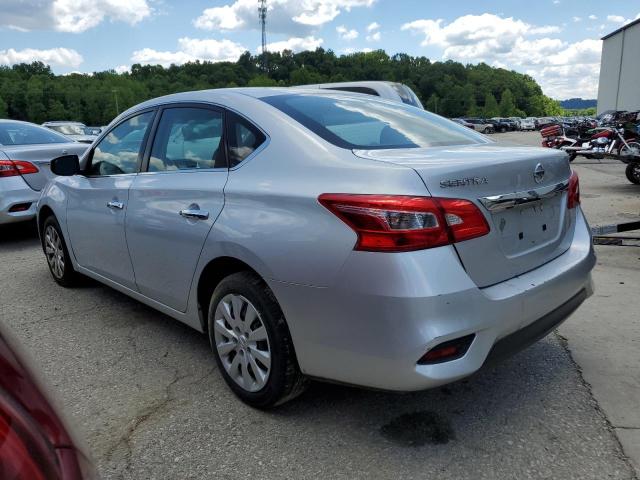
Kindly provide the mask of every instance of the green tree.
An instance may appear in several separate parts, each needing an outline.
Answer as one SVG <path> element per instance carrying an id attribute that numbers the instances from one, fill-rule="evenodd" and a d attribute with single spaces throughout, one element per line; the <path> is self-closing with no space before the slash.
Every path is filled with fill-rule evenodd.
<path id="1" fill-rule="evenodd" d="M 438 96 L 434 93 L 429 97 L 429 98 L 425 106 L 426 110 L 430 111 L 437 114 L 438 112 L 438 104 L 440 100 Z"/>
<path id="2" fill-rule="evenodd" d="M 517 111 L 515 103 L 515 98 L 509 87 L 502 92 L 501 99 L 499 104 L 499 108 L 500 116 L 505 117 L 511 117 L 516 115 Z"/>
<path id="3" fill-rule="evenodd" d="M 483 117 L 490 118 L 499 116 L 499 109 L 498 104 L 495 97 L 492 93 L 487 93 L 485 97 L 485 101 L 483 111 Z"/>
<path id="4" fill-rule="evenodd" d="M 8 116 L 8 105 L 1 96 L 0 99 L 0 118 L 7 118 Z"/>

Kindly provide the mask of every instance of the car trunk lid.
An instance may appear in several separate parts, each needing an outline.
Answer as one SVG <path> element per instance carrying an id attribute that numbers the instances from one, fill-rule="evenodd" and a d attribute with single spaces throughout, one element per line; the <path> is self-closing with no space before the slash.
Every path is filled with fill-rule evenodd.
<path id="1" fill-rule="evenodd" d="M 32 145 L 1 146 L 1 148 L 9 160 L 14 160 L 27 161 L 33 164 L 38 168 L 38 172 L 29 174 L 23 175 L 24 180 L 33 190 L 40 191 L 46 184 L 50 178 L 54 176 L 50 169 L 50 164 L 53 159 L 63 155 L 70 155 L 74 154 L 81 156 L 90 145 L 74 142 L 67 143 Z"/>
<path id="2" fill-rule="evenodd" d="M 420 175 L 430 194 L 436 197 L 461 198 L 474 202 L 484 214 L 491 228 L 489 235 L 458 243 L 454 245 L 466 270 L 477 285 L 483 287 L 504 281 L 531 270 L 555 258 L 567 250 L 572 240 L 576 212 L 567 208 L 567 185 L 571 173 L 565 153 L 549 149 L 491 144 L 483 145 L 405 149 L 361 150 L 353 151 L 356 156 L 410 167 Z"/>

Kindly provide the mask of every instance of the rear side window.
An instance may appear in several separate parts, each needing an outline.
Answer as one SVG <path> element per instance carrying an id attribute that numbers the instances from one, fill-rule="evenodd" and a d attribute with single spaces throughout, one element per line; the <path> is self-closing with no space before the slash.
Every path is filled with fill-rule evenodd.
<path id="1" fill-rule="evenodd" d="M 26 123 L 14 122 L 0 122 L 0 145 L 21 145 L 44 144 L 66 143 L 72 141 L 61 135 L 46 128 Z"/>
<path id="2" fill-rule="evenodd" d="M 245 159 L 259 147 L 266 139 L 265 135 L 256 127 L 245 119 L 232 112 L 227 112 L 227 128 L 229 167 L 232 168 L 237 165 Z"/>
<path id="3" fill-rule="evenodd" d="M 165 109 L 158 125 L 149 161 L 148 172 L 221 168 L 226 167 L 225 155 L 222 147 L 223 121 L 222 112 L 204 108 L 181 107 Z"/>
<path id="4" fill-rule="evenodd" d="M 141 148 L 146 132 L 153 117 L 154 112 L 146 112 L 130 118 L 121 123 L 108 133 L 96 146 L 93 152 L 88 174 L 101 176 L 136 173 L 138 168 L 138 160 Z"/>
<path id="5" fill-rule="evenodd" d="M 410 88 L 403 84 L 397 83 L 390 83 L 390 85 L 396 92 L 400 97 L 403 103 L 414 106 L 419 108 L 423 108 L 422 104 L 415 93 Z"/>

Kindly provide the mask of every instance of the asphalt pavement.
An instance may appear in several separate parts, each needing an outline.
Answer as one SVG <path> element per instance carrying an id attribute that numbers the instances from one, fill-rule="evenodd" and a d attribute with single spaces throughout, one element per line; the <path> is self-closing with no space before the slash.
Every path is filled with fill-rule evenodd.
<path id="1" fill-rule="evenodd" d="M 205 336 L 111 289 L 91 281 L 81 288 L 63 289 L 52 281 L 32 225 L 0 229 L 0 319 L 16 334 L 85 441 L 103 478 L 130 479 L 245 478 L 264 479 L 375 479 L 398 478 L 481 479 L 544 478 L 563 479 L 634 479 L 632 442 L 621 446 L 622 430 L 633 434 L 638 403 L 632 379 L 613 378 L 612 372 L 638 372 L 637 353 L 620 366 L 620 357 L 609 353 L 605 369 L 597 360 L 614 338 L 623 343 L 639 332 L 623 318 L 637 317 L 637 300 L 629 299 L 638 278 L 640 250 L 634 247 L 605 247 L 596 275 L 597 294 L 572 316 L 561 329 L 502 364 L 446 387 L 413 394 L 391 394 L 317 383 L 298 399 L 268 413 L 245 407 L 231 394 L 219 375 Z M 582 165 L 579 159 L 575 167 L 583 177 L 583 196 L 587 216 L 604 220 L 614 215 L 638 213 L 640 188 L 627 184 L 621 164 Z M 617 319 L 604 330 L 596 315 L 605 316 L 608 304 L 615 305 Z M 535 135 L 514 133 L 494 136 L 520 142 L 537 142 Z M 599 282 L 631 282 L 623 297 L 614 286 L 600 288 Z M 631 385 L 610 405 L 600 398 L 621 389 L 619 382 Z M 601 177 L 611 184 L 592 194 L 591 185 L 599 186 Z M 614 416 L 624 409 L 630 413 L 621 419 Z M 591 351 L 594 344 L 598 347 L 596 359 Z M 603 385 L 602 375 L 612 377 Z"/>

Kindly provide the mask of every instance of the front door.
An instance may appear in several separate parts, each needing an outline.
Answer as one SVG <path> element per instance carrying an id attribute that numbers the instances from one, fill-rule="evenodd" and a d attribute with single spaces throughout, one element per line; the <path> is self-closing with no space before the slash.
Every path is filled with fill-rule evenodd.
<path id="1" fill-rule="evenodd" d="M 73 252 L 80 266 L 129 288 L 136 289 L 133 269 L 129 256 L 125 234 L 125 220 L 128 210 L 129 190 L 138 173 L 143 147 L 154 115 L 154 111 L 147 111 L 124 120 L 107 134 L 93 149 L 83 175 L 74 176 L 68 184 L 67 226 Z"/>
<path id="2" fill-rule="evenodd" d="M 228 173 L 223 137 L 223 112 L 213 107 L 191 105 L 165 107 L 161 112 L 145 171 L 136 177 L 130 190 L 126 227 L 126 233 L 138 288 L 141 293 L 177 311 L 186 311 L 189 292 L 195 269 L 206 238 L 224 205 L 224 188 Z"/>

